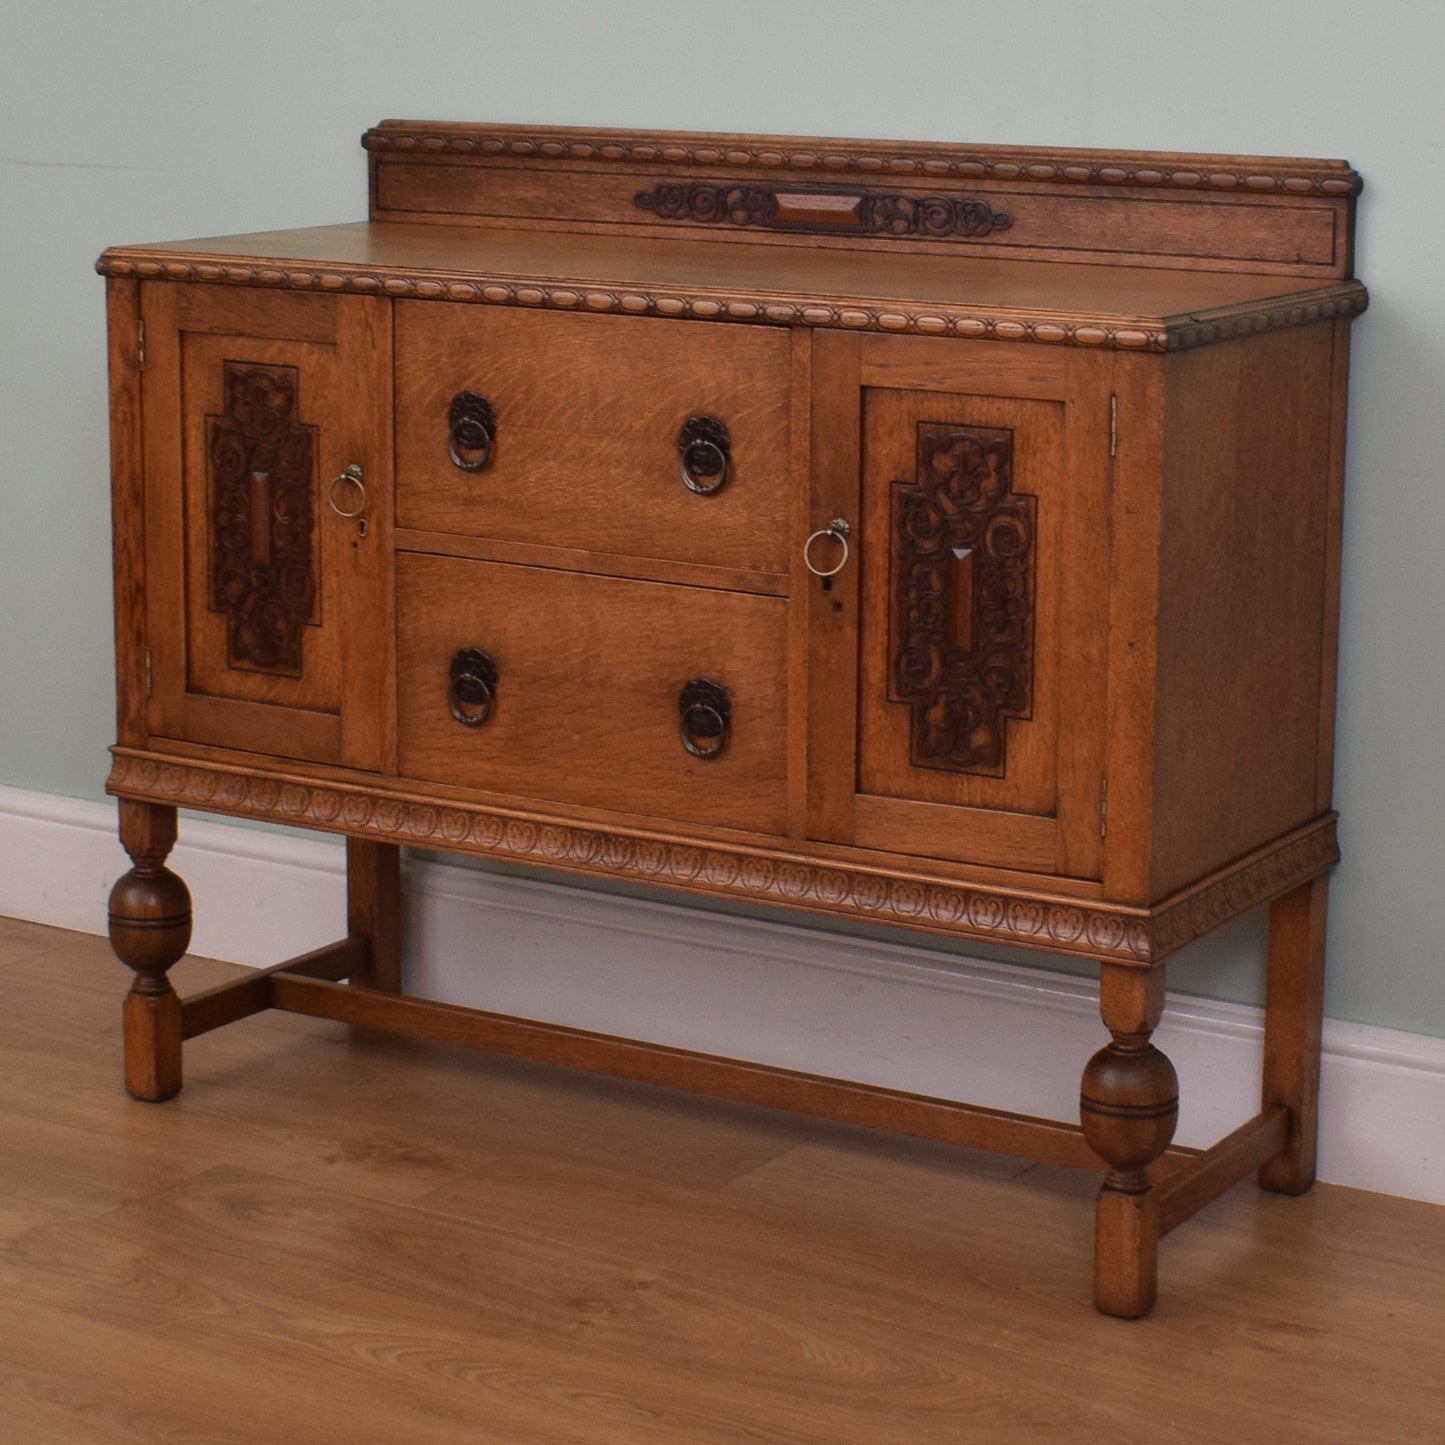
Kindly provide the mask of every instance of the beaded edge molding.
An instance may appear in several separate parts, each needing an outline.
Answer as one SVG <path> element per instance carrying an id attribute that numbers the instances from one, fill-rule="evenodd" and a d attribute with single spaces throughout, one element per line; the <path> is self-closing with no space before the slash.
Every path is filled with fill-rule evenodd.
<path id="1" fill-rule="evenodd" d="M 1353 170 L 1304 173 L 1220 170 L 1174 165 L 1144 157 L 1101 157 L 1089 162 L 1077 156 L 1005 155 L 994 158 L 964 151 L 946 155 L 885 151 L 814 150 L 789 147 L 744 147 L 731 138 L 589 138 L 582 134 L 525 135 L 511 134 L 476 135 L 399 127 L 370 129 L 361 140 L 367 152 L 641 163 L 880 175 L 906 175 L 1064 184 L 1188 189 L 1346 198 L 1359 194 L 1362 180 Z M 1231 158 L 1200 156 L 1200 160 Z"/>
<path id="2" fill-rule="evenodd" d="M 507 282 L 431 273 L 423 275 L 399 270 L 365 270 L 337 264 L 320 269 L 292 265 L 189 260 L 106 251 L 95 264 L 99 274 L 114 278 L 219 284 L 562 310 L 786 325 L 1155 352 L 1179 351 L 1235 337 L 1359 315 L 1366 309 L 1367 297 L 1362 284 L 1351 280 L 1314 299 L 1240 309 L 1213 318 L 1207 313 L 1163 320 L 1159 325 L 1113 325 L 1091 317 L 1037 316 L 1024 319 L 948 307 L 930 308 L 805 304 L 728 293 L 693 294 L 614 290 L 584 283 L 554 284 Z"/>
<path id="3" fill-rule="evenodd" d="M 748 901 L 852 916 L 981 940 L 1065 952 L 1084 958 L 1140 966 L 1156 963 L 1225 920 L 1319 875 L 1339 860 L 1333 814 L 1154 913 L 1048 899 L 1035 900 L 947 881 L 900 879 L 883 870 L 815 863 L 739 847 L 672 842 L 611 829 L 536 820 L 474 805 L 434 804 L 351 785 L 306 783 L 116 748 L 106 791 L 143 801 L 239 814 L 250 818 L 529 863 L 549 864 Z"/>

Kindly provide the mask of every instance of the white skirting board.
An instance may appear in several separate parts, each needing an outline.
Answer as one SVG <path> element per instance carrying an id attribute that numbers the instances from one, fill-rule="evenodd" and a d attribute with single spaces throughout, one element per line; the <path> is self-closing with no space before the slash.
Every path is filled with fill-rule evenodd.
<path id="1" fill-rule="evenodd" d="M 452 863 L 412 859 L 404 875 L 408 989 L 423 996 L 895 1088 L 1065 1119 L 1076 1118 L 1079 1074 L 1087 1057 L 1105 1042 L 1092 982 L 1052 972 L 942 956 L 901 937 L 897 944 L 854 940 L 809 928 L 503 876 Z M 1357 1024 L 1325 1021 L 1319 1177 L 1326 1181 L 1445 1204 L 1445 1040 Z M 273 963 L 333 940 L 344 931 L 344 863 L 338 841 L 256 830 L 185 816 L 172 864 L 190 886 L 197 907 L 194 953 L 251 964 Z M 104 932 L 106 894 L 128 863 L 115 838 L 114 807 L 0 786 L 0 914 L 96 933 Z M 1206 1146 L 1257 1108 L 1263 1018 L 1256 1008 L 1172 994 L 1156 1042 L 1174 1061 L 1181 1077 L 1180 1143 Z"/>

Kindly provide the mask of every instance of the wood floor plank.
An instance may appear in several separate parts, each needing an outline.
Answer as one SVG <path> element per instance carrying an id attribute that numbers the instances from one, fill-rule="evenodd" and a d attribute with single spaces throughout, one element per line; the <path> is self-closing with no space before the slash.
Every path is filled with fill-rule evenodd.
<path id="1" fill-rule="evenodd" d="M 0 1319 L 0 1426 L 17 1445 L 293 1445 L 345 1440 L 346 1445 L 454 1445 L 461 1440 L 489 1441 L 499 1439 L 480 1424 L 467 1435 L 458 1423 L 406 1402 L 393 1402 L 364 1359 L 357 1359 L 318 1390 L 314 1362 L 259 1340 L 252 1346 L 240 1328 L 220 1342 L 214 1333 L 170 1328 L 159 1351 L 156 1331 L 91 1319 L 18 1300 L 9 1301 Z"/>
<path id="2" fill-rule="evenodd" d="M 435 1411 L 465 1413 L 469 1398 L 508 1440 L 707 1441 L 779 1439 L 824 1445 L 869 1422 L 874 1439 L 904 1412 L 911 1440 L 952 1440 L 960 1412 L 1002 1421 L 1018 1413 L 1013 1390 L 935 1331 L 899 1319 L 887 1333 L 876 1330 L 876 1307 L 803 1257 L 799 1266 L 770 1249 L 764 1269 L 739 1272 L 727 1252 L 699 1248 L 691 1269 L 668 1269 L 404 1207 L 320 1192 L 245 1171 L 219 1169 L 96 1224 L 72 1222 L 25 1235 L 7 1254 L 11 1290 L 38 1303 L 153 1334 L 160 1354 L 176 1339 L 212 1338 L 224 1350 L 233 1328 L 310 1362 L 323 1380 L 360 1350 L 369 1354 L 392 1399 L 410 1396 Z M 1063 1430 L 1076 1413 L 1072 1401 L 1057 1395 L 1029 1406 L 1034 1423 Z"/>
<path id="3" fill-rule="evenodd" d="M 14 993 L 0 1026 L 0 1441 L 96 1445 L 408 1441 L 408 1445 L 1059 1445 L 1176 1445 L 1439 1445 L 1443 1414 L 1438 1341 L 1445 1330 L 1445 1210 L 1322 1186 L 1300 1200 L 1234 1189 L 1164 1241 L 1159 1306 L 1146 1322 L 1099 1318 L 1087 1302 L 1093 1178 L 415 1042 L 352 1034 L 341 1026 L 267 1014 L 188 1044 L 186 1089 L 168 1105 L 135 1104 L 119 1088 L 118 1003 L 127 979 L 98 939 L 0 930 L 0 969 Z M 188 959 L 189 988 L 224 978 L 228 966 Z"/>
<path id="4" fill-rule="evenodd" d="M 83 951 L 93 936 L 0 915 L 0 969 L 19 968 L 28 964 L 35 958 L 52 950 L 60 950 L 69 956 Z"/>

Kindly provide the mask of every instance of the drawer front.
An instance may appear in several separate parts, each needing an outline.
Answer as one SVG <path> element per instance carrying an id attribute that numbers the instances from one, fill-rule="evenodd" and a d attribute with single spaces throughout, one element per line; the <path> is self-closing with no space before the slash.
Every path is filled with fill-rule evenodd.
<path id="1" fill-rule="evenodd" d="M 411 301 L 395 304 L 397 521 L 402 528 L 778 573 L 785 571 L 790 467 L 790 335 L 783 329 Z M 719 486 L 703 495 L 684 482 L 678 436 L 690 420 L 712 416 L 726 429 L 727 470 Z M 717 482 L 717 453 L 707 440 L 694 455 L 702 488 Z M 475 401 L 456 401 L 466 393 L 485 399 L 495 423 L 488 428 Z"/>
<path id="2" fill-rule="evenodd" d="M 557 804 L 599 808 L 759 832 L 786 830 L 786 605 L 782 599 L 504 564 L 406 553 L 397 560 L 400 771 L 406 776 Z M 684 744 L 683 690 L 698 678 L 717 684 L 723 696 L 695 688 L 688 698 L 686 732 L 696 751 L 714 756 L 698 756 Z M 722 713 L 728 714 L 725 734 L 716 731 Z"/>

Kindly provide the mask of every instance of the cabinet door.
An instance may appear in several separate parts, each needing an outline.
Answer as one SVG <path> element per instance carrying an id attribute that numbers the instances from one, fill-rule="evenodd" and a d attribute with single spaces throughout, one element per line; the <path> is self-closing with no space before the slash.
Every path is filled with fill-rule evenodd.
<path id="1" fill-rule="evenodd" d="M 150 731 L 158 737 L 371 769 L 385 766 L 392 711 L 386 699 L 392 652 L 388 559 L 391 535 L 389 396 L 390 342 L 388 303 L 361 297 L 297 295 L 226 287 L 148 283 L 141 294 L 147 354 L 143 380 Z"/>
<path id="2" fill-rule="evenodd" d="M 856 502 L 856 665 L 853 708 L 831 708 L 825 696 L 809 700 L 826 717 L 852 712 L 852 797 L 823 810 L 819 835 L 865 847 L 1013 869 L 1088 878 L 1100 874 L 1109 556 L 1107 521 L 1109 397 L 1088 357 L 1030 355 L 1034 347 L 864 338 L 856 394 L 860 494 Z"/>

